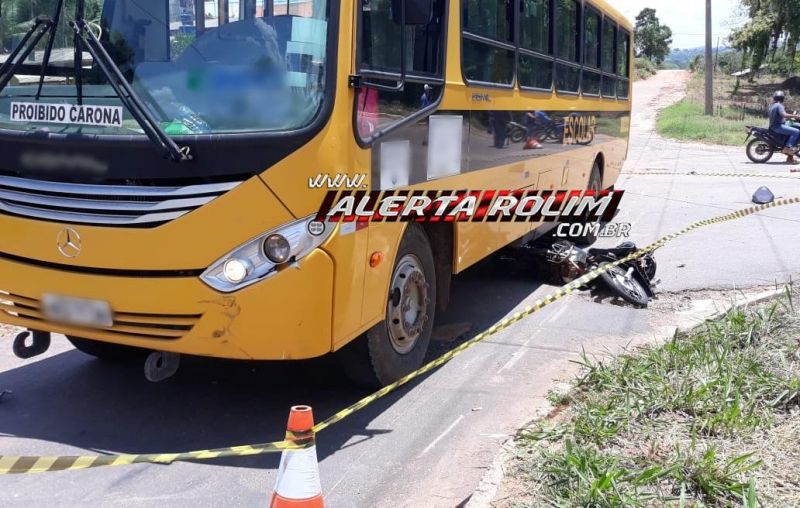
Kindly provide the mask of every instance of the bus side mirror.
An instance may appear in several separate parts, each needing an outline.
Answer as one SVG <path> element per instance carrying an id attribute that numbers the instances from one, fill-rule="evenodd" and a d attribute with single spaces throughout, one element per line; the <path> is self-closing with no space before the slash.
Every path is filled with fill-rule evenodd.
<path id="1" fill-rule="evenodd" d="M 403 24 L 403 7 L 405 7 L 405 26 L 427 25 L 433 20 L 433 0 L 392 0 L 392 13 L 393 21 L 397 24 Z"/>

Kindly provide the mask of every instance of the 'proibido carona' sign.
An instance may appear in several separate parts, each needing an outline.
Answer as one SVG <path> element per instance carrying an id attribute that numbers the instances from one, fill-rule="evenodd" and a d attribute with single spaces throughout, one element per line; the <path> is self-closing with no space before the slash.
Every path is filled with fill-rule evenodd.
<path id="1" fill-rule="evenodd" d="M 73 124 L 108 127 L 122 126 L 123 108 L 118 106 L 82 105 L 35 103 L 27 103 L 11 102 L 11 120 L 17 122 L 55 123 L 62 124 Z"/>

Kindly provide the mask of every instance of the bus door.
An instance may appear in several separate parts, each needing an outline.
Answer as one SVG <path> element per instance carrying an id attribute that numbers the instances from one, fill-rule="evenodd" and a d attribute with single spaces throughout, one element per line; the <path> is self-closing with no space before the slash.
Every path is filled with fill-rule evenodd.
<path id="1" fill-rule="evenodd" d="M 355 2 L 356 20 L 351 86 L 355 88 L 353 134 L 358 145 L 366 150 L 361 169 L 370 174 L 371 190 L 392 191 L 412 186 L 432 188 L 448 187 L 446 183 L 439 184 L 439 180 L 459 172 L 467 152 L 462 142 L 466 142 L 467 121 L 462 114 L 438 111 L 444 85 L 444 37 L 448 2 L 444 0 L 405 0 L 405 27 L 400 18 L 401 0 L 363 0 Z M 398 245 L 381 245 L 385 240 L 392 237 L 386 230 L 397 231 L 397 224 L 384 225 L 372 224 L 369 229 L 369 252 L 378 251 L 393 252 Z M 364 299 L 364 320 L 383 315 L 385 302 L 380 299 Z M 386 287 L 389 283 L 378 270 L 368 270 L 364 288 Z"/>

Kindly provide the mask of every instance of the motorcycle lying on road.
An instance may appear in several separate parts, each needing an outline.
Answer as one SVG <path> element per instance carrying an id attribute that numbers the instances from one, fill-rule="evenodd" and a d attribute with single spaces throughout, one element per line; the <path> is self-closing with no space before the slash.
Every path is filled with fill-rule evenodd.
<path id="1" fill-rule="evenodd" d="M 746 126 L 748 135 L 745 141 L 747 157 L 753 162 L 757 164 L 767 163 L 772 158 L 775 153 L 781 153 L 785 146 L 787 140 L 787 136 L 773 132 L 769 129 L 752 126 Z M 792 122 L 787 122 L 788 126 L 800 128 L 800 123 Z M 796 156 L 800 155 L 800 150 L 796 150 L 794 154 Z M 751 136 L 754 139 L 750 140 Z"/>
<path id="2" fill-rule="evenodd" d="M 582 249 L 570 241 L 558 240 L 546 247 L 532 247 L 537 254 L 558 267 L 561 281 L 567 284 L 594 270 L 622 259 L 637 251 L 638 247 L 632 242 L 626 242 L 612 249 Z M 601 281 L 617 296 L 638 307 L 646 307 L 655 296 L 654 289 L 657 264 L 653 255 L 648 253 L 636 259 L 620 264 L 603 273 L 595 282 Z"/>

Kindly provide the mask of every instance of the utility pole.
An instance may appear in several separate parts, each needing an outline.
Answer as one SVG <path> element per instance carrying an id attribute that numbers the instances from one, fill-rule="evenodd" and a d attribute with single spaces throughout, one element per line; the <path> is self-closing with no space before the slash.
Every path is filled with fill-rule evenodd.
<path id="1" fill-rule="evenodd" d="M 712 46 L 712 9 L 711 0 L 706 0 L 706 38 L 705 61 L 705 115 L 709 116 L 713 116 L 713 78 L 714 66 Z"/>

